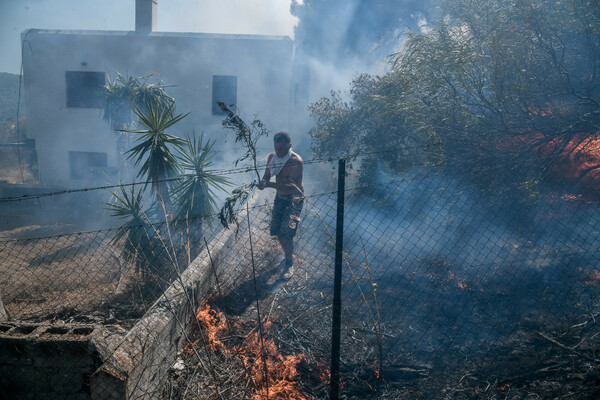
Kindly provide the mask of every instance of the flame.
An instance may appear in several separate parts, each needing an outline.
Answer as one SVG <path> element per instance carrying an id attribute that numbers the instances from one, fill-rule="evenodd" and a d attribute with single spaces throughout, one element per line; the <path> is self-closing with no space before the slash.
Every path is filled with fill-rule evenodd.
<path id="1" fill-rule="evenodd" d="M 599 286 L 600 284 L 600 271 L 596 270 L 593 270 L 593 271 L 589 273 L 589 278 L 592 279 L 588 281 L 584 281 L 584 284 L 590 286 Z"/>
<path id="2" fill-rule="evenodd" d="M 367 361 L 365 364 L 367 368 L 373 372 L 373 375 L 379 383 L 385 380 L 382 373 L 381 368 L 380 362 L 377 358 L 371 362 Z M 363 380 L 364 383 L 369 387 L 371 391 L 376 391 L 379 390 L 366 380 Z"/>
<path id="3" fill-rule="evenodd" d="M 208 339 L 210 348 L 221 351 L 226 354 L 238 356 L 242 359 L 250 378 L 254 384 L 255 389 L 252 395 L 252 399 L 283 398 L 293 400 L 304 400 L 313 399 L 300 392 L 297 381 L 299 376 L 298 366 L 305 358 L 304 354 L 290 355 L 284 355 L 280 353 L 276 344 L 272 338 L 264 337 L 262 341 L 259 333 L 255 330 L 245 338 L 242 344 L 238 346 L 233 345 L 228 347 L 219 338 L 229 333 L 230 328 L 243 328 L 241 323 L 236 324 L 228 323 L 224 314 L 211 308 L 208 301 L 197 311 L 197 319 Z M 328 369 L 317 366 L 320 371 L 320 376 L 323 381 L 331 379 Z M 264 335 L 267 336 L 271 325 L 270 321 L 264 324 Z M 264 365 L 266 361 L 267 368 L 266 381 Z"/>
<path id="4" fill-rule="evenodd" d="M 318 365 L 319 373 L 319 378 L 321 382 L 327 384 L 325 385 L 329 385 L 331 382 L 331 373 L 329 369 L 324 364 L 322 365 Z"/>
<path id="5" fill-rule="evenodd" d="M 227 321 L 224 314 L 212 309 L 207 303 L 197 311 L 197 319 L 201 324 L 207 336 L 209 345 L 214 350 L 226 350 L 225 346 L 218 338 L 221 333 L 228 331 Z"/>
<path id="6" fill-rule="evenodd" d="M 600 163 L 600 132 L 581 132 L 565 137 L 552 137 L 542 132 L 524 132 L 516 134 L 511 138 L 497 144 L 495 149 L 509 153 L 517 153 L 533 145 L 533 153 L 543 157 L 556 157 L 556 152 L 560 152 L 552 169 L 551 174 L 563 182 L 574 183 L 581 181 L 586 194 L 599 195 L 598 186 L 600 182 L 600 171 L 592 168 Z M 531 115 L 553 118 L 552 109 L 548 108 L 529 108 Z M 567 194 L 563 200 L 583 200 Z M 492 143 L 483 143 L 485 148 L 492 149 Z"/>
<path id="7" fill-rule="evenodd" d="M 538 116 L 551 116 L 553 113 L 550 103 L 546 102 L 543 107 L 530 107 L 532 106 L 527 107 L 528 111 L 532 114 Z"/>
<path id="8" fill-rule="evenodd" d="M 454 273 L 450 272 L 450 279 L 451 281 L 455 279 L 457 280 L 457 286 L 461 289 L 463 290 L 467 288 L 468 286 L 468 285 L 464 283 L 458 278 L 456 276 Z"/>
<path id="9" fill-rule="evenodd" d="M 497 388 L 501 391 L 505 391 L 510 389 L 510 384 L 508 383 L 504 385 Z"/>

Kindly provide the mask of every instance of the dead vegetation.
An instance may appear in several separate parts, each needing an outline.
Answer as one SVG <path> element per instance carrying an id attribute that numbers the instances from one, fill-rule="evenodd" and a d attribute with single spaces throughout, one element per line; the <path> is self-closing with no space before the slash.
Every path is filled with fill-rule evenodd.
<path id="1" fill-rule="evenodd" d="M 600 393 L 600 376 L 598 369 L 600 322 L 597 315 L 580 315 L 581 322 L 568 326 L 546 326 L 544 331 L 539 331 L 541 325 L 524 322 L 515 333 L 477 348 L 438 348 L 423 361 L 423 355 L 415 354 L 407 347 L 395 352 L 389 346 L 402 332 L 386 332 L 383 340 L 386 345 L 383 368 L 379 370 L 376 331 L 347 315 L 343 332 L 342 391 L 346 399 L 438 399 L 513 399 L 552 398 L 595 399 Z M 331 307 L 301 294 L 293 281 L 283 283 L 262 301 L 268 311 L 263 321 L 270 329 L 262 349 L 257 339 L 256 310 L 251 305 L 243 315 L 225 315 L 221 309 L 232 309 L 231 298 L 216 297 L 198 312 L 199 327 L 194 334 L 195 341 L 186 347 L 172 371 L 165 398 L 174 399 L 222 398 L 243 399 L 328 399 L 329 320 Z M 268 374 L 271 387 L 277 387 L 277 381 L 271 376 L 280 373 L 287 377 L 286 393 L 274 388 L 267 397 L 260 355 L 264 348 L 268 355 Z M 297 296 L 301 297 L 306 309 L 295 316 L 293 304 L 284 304 Z M 201 361 L 189 350 L 194 345 L 202 356 Z M 285 365 L 290 358 L 294 359 L 293 372 Z M 204 343 L 208 343 L 208 356 L 202 351 Z"/>

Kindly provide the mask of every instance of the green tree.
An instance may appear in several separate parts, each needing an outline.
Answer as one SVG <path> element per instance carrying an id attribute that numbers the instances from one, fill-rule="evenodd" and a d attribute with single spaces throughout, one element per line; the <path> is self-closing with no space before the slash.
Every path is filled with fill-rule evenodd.
<path id="1" fill-rule="evenodd" d="M 572 152 L 597 136 L 600 125 L 600 3 L 592 1 L 558 2 L 547 0 L 502 0 L 495 2 L 480 0 L 456 0 L 444 4 L 445 17 L 429 27 L 428 31 L 408 35 L 401 52 L 393 56 L 392 71 L 381 77 L 361 76 L 351 84 L 350 100 L 344 102 L 338 93 L 310 106 L 317 123 L 311 133 L 315 143 L 314 149 L 318 155 L 324 155 L 338 143 L 340 152 L 377 152 L 387 168 L 397 172 L 414 162 L 431 162 L 454 166 L 485 186 L 533 190 L 563 158 L 573 156 Z M 525 169 L 522 164 L 534 158 L 538 163 Z M 596 163 L 581 174 L 589 174 L 600 168 Z M 372 164 L 374 157 L 367 157 L 364 166 Z"/>

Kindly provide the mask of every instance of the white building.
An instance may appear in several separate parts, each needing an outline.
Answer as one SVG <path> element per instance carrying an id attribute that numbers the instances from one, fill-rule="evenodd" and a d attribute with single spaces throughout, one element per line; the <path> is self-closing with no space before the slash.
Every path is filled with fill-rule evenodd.
<path id="1" fill-rule="evenodd" d="M 116 135 L 102 116 L 102 85 L 117 73 L 137 77 L 154 73 L 167 87 L 167 92 L 175 98 L 177 113 L 192 113 L 174 127 L 173 133 L 182 136 L 186 132 L 203 133 L 216 141 L 215 148 L 221 150 L 221 167 L 228 167 L 233 156 L 227 156 L 228 151 L 234 150 L 233 134 L 225 131 L 221 124 L 223 117 L 216 106 L 216 101 L 235 104 L 242 116 L 250 120 L 258 117 L 273 131 L 293 129 L 303 85 L 294 81 L 294 44 L 289 37 L 274 36 L 155 32 L 156 4 L 153 0 L 136 0 L 136 31 L 75 31 L 30 29 L 22 33 L 24 81 L 27 136 L 35 140 L 40 183 L 43 188 L 70 188 L 87 186 L 91 183 L 105 183 L 107 178 L 97 171 L 116 177 L 119 164 Z M 273 151 L 270 142 L 265 142 L 260 151 Z"/>

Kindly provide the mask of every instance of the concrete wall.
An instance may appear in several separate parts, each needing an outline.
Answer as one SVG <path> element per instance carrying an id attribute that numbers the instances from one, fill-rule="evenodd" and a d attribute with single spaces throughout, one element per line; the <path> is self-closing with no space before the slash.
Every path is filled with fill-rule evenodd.
<path id="1" fill-rule="evenodd" d="M 96 328 L 92 326 L 76 325 L 53 326 L 47 325 L 0 323 L 0 398 L 7 400 L 45 399 L 50 398 L 76 400 L 90 399 L 90 381 L 92 373 L 99 367 L 99 356 L 91 339 Z"/>
<path id="2" fill-rule="evenodd" d="M 182 136 L 186 132 L 203 133 L 216 140 L 216 149 L 222 150 L 218 161 L 222 167 L 229 167 L 236 151 L 231 132 L 228 141 L 221 123 L 223 116 L 212 115 L 212 75 L 237 75 L 237 105 L 242 115 L 251 121 L 256 115 L 273 131 L 290 129 L 290 115 L 294 113 L 293 90 L 299 86 L 292 82 L 293 43 L 288 37 L 168 33 L 152 32 L 146 34 L 135 32 L 27 30 L 22 34 L 27 135 L 36 141 L 40 182 L 43 187 L 80 187 L 83 183 L 69 179 L 68 150 L 99 152 L 107 152 L 108 167 L 118 167 L 116 135 L 102 118 L 101 108 L 77 108 L 67 107 L 65 71 L 104 72 L 113 79 L 118 71 L 124 75 L 139 76 L 155 73 L 168 87 L 167 92 L 176 99 L 177 112 L 192 113 L 174 128 L 174 133 Z M 265 140 L 261 152 L 272 151 L 270 142 Z"/>
<path id="3" fill-rule="evenodd" d="M 214 270 L 223 270 L 222 260 L 235 244 L 237 232 L 233 229 L 225 229 L 210 242 L 210 258 L 206 247 L 184 272 L 163 294 L 127 334 L 111 354 L 104 357 L 104 364 L 92 375 L 91 382 L 92 400 L 132 399 L 158 399 L 169 370 L 182 347 L 189 342 L 189 335 L 196 319 L 195 314 L 199 306 L 214 292 L 215 282 Z M 242 210 L 237 217 L 242 221 L 246 218 L 246 211 Z"/>

